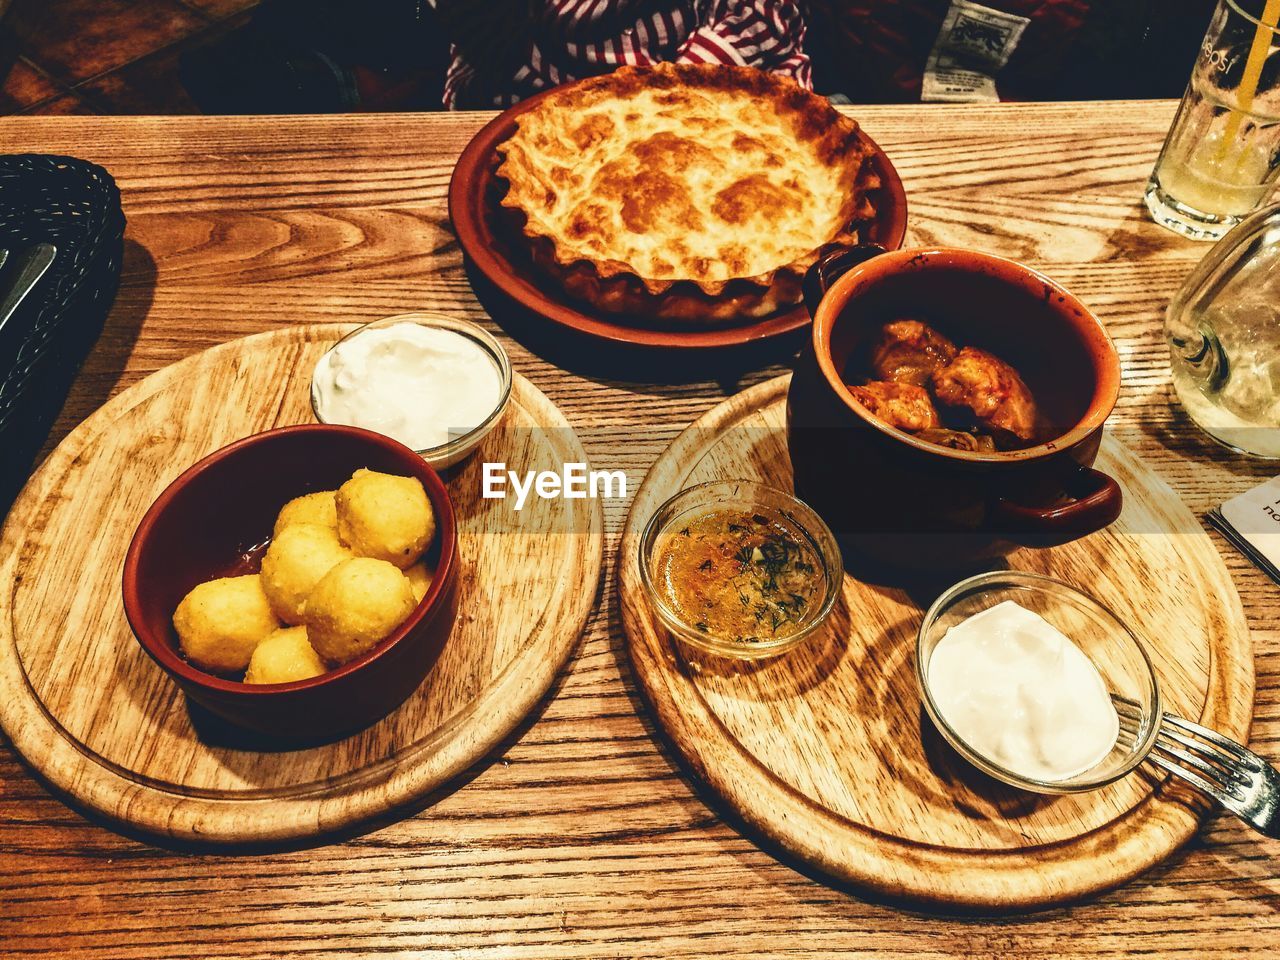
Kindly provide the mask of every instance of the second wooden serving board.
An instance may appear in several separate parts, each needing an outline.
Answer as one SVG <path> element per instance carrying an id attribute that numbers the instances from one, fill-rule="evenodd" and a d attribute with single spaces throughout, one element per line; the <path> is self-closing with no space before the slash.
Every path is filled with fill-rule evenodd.
<path id="1" fill-rule="evenodd" d="M 559 411 L 533 384 L 516 374 L 507 413 L 470 459 L 444 474 L 459 522 L 460 614 L 440 659 L 406 702 L 368 730 L 334 743 L 302 750 L 273 749 L 226 728 L 191 705 L 134 640 L 120 600 L 123 557 L 137 524 L 157 495 L 190 464 L 235 440 L 273 427 L 310 421 L 309 382 L 315 362 L 352 324 L 290 327 L 223 344 L 163 369 L 114 398 L 70 433 L 29 481 L 4 525 L 0 564 L 0 723 L 16 748 L 52 785 L 95 813 L 152 835 L 184 840 L 235 844 L 316 836 L 384 816 L 440 787 L 499 747 L 549 689 L 576 643 L 597 596 L 602 547 L 602 518 L 598 500 L 540 499 L 525 506 L 517 526 L 499 502 L 481 498 L 481 463 L 495 459 L 520 472 L 586 460 L 580 442 Z"/>
<path id="2" fill-rule="evenodd" d="M 673 745 L 699 778 L 760 837 L 825 875 L 889 897 L 941 909 L 1025 910 L 1062 903 L 1117 885 L 1161 861 L 1192 836 L 1206 808 L 1198 799 L 1146 767 L 1102 791 L 1053 798 L 1020 792 L 984 777 L 951 751 L 923 713 L 914 672 L 914 638 L 930 597 L 844 578 L 843 595 L 827 625 L 803 647 L 771 660 L 747 663 L 708 657 L 674 642 L 651 611 L 640 582 L 637 549 L 644 524 L 664 500 L 685 487 L 712 480 L 749 479 L 789 490 L 792 486 L 785 431 L 786 377 L 751 388 L 713 409 L 678 437 L 653 467 L 635 500 L 620 549 L 620 595 L 630 654 L 642 690 Z M 1254 693 L 1252 649 L 1243 611 L 1224 563 L 1194 516 L 1150 469 L 1108 437 L 1098 463 L 1125 488 L 1125 508 L 1119 522 L 1099 534 L 1053 550 L 1017 552 L 1008 565 L 1050 575 L 1084 588 L 1125 618 L 1148 644 L 1169 710 L 1247 741 Z"/>

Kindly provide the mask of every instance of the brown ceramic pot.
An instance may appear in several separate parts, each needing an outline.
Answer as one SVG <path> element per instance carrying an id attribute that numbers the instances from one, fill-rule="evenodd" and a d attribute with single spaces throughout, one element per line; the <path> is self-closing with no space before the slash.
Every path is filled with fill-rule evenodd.
<path id="1" fill-rule="evenodd" d="M 240 440 L 199 461 L 171 483 L 143 517 L 127 553 L 123 576 L 123 597 L 126 616 L 142 647 L 194 702 L 233 725 L 275 738 L 308 742 L 330 740 L 366 727 L 399 705 L 418 685 L 439 656 L 455 621 L 457 602 L 456 524 L 450 498 L 439 476 L 414 451 L 382 435 L 348 426 L 305 425 L 276 429 Z M 240 556 L 269 537 L 277 511 L 289 500 L 307 492 L 337 488 L 360 467 L 416 478 L 422 483 L 436 515 L 438 533 L 426 559 L 436 572 L 427 594 L 403 624 L 369 652 L 318 677 L 286 684 L 253 685 L 206 673 L 181 657 L 171 617 L 181 598 L 198 583 L 216 577 L 248 572 Z"/>
<path id="2" fill-rule="evenodd" d="M 1103 425 L 1117 399 L 1121 370 L 1115 347 L 1099 320 L 1062 286 L 1030 268 L 1002 258 L 959 249 L 919 249 L 890 252 L 871 246 L 830 256 L 815 265 L 806 281 L 806 299 L 813 317 L 812 332 L 798 362 L 788 397 L 788 442 L 798 496 L 811 504 L 835 531 L 854 566 L 892 578 L 893 571 L 952 571 L 983 564 L 1022 546 L 1051 546 L 1086 536 L 1117 519 L 1123 498 L 1115 480 L 1094 469 Z M 850 394 L 842 375 L 884 323 L 900 318 L 924 319 L 959 345 L 983 348 L 1016 367 L 1058 433 L 1051 441 L 1016 451 L 988 453 L 957 451 L 926 443 L 871 416 Z"/>

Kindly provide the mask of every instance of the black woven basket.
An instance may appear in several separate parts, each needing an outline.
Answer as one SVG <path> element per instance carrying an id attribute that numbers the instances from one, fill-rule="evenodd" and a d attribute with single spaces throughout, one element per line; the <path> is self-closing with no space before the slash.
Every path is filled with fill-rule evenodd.
<path id="1" fill-rule="evenodd" d="M 0 274 L 0 285 L 13 281 L 15 261 L 32 245 L 44 241 L 55 244 L 58 253 L 48 271 L 0 331 L 0 514 L 5 512 L 21 486 L 64 401 L 79 368 L 101 331 L 119 283 L 125 221 L 117 188 L 111 176 L 99 166 L 74 158 L 45 155 L 0 155 L 0 247 L 10 250 L 9 264 Z"/>

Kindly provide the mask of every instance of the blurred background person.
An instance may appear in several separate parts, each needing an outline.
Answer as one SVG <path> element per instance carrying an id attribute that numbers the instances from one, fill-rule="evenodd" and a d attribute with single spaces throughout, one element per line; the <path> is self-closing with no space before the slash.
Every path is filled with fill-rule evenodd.
<path id="1" fill-rule="evenodd" d="M 837 100 L 855 102 L 1040 100 L 1178 97 L 1182 91 L 1215 2 L 1209 0 L 532 0 L 227 0 L 225 17 L 188 14 L 163 22 L 121 14 L 112 7 L 87 7 L 78 18 L 65 18 L 56 3 L 14 0 L 0 36 L 0 111 L 160 113 L 285 113 L 502 107 L 558 83 L 610 71 L 619 65 L 668 61 L 742 63 L 787 76 Z M 108 67 L 85 79 L 88 62 Z"/>
<path id="2" fill-rule="evenodd" d="M 451 108 L 501 107 L 560 83 L 608 72 L 621 65 L 646 65 L 658 62 L 738 64 L 784 75 L 811 88 L 811 64 L 804 51 L 805 25 L 799 3 L 787 0 L 505 0 L 482 4 L 467 0 L 438 0 L 438 13 L 452 41 L 452 59 L 444 85 L 443 100 Z"/>
<path id="3" fill-rule="evenodd" d="M 247 27 L 183 58 L 182 76 L 194 98 L 206 112 L 311 112 L 370 109 L 490 108 L 508 105 L 556 84 L 609 72 L 623 64 L 643 65 L 662 61 L 743 64 L 786 75 L 810 87 L 810 62 L 803 49 L 805 27 L 800 5 L 792 0 L 372 0 L 359 4 L 337 0 L 264 0 Z"/>

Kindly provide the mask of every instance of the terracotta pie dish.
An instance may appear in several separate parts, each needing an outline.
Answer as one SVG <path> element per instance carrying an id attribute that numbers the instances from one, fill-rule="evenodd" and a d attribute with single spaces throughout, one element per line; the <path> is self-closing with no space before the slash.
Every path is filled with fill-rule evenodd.
<path id="1" fill-rule="evenodd" d="M 578 260 L 536 229 L 529 236 L 526 216 L 507 203 L 508 181 L 498 174 L 500 165 L 513 163 L 508 144 L 523 119 L 553 98 L 571 97 L 590 80 L 539 94 L 501 114 L 477 134 L 461 155 L 449 187 L 450 216 L 464 252 L 484 277 L 519 305 L 563 327 L 615 343 L 655 347 L 697 348 L 739 345 L 795 332 L 810 320 L 802 305 L 777 307 L 797 297 L 804 268 L 816 258 L 821 244 L 809 246 L 778 269 L 747 278 L 705 278 L 701 282 L 642 276 L 608 255 Z M 870 217 L 859 224 L 856 237 L 841 224 L 822 237 L 822 243 L 841 245 L 866 239 L 891 249 L 901 246 L 906 226 L 906 201 L 900 180 L 885 154 L 852 123 L 820 99 L 800 90 L 810 110 L 814 101 L 822 106 L 822 123 L 831 127 L 830 140 L 820 140 L 833 155 L 844 149 L 857 158 L 862 204 L 856 208 Z M 759 225 L 724 231 L 735 235 L 764 234 Z M 753 70 L 751 83 L 777 83 Z M 728 324 L 725 313 L 731 313 L 744 321 Z M 807 213 L 819 208 L 816 200 L 804 207 Z M 671 131 L 659 130 L 647 139 L 669 135 Z M 841 212 L 821 218 L 835 223 Z M 590 191 L 579 196 L 590 205 Z"/>

